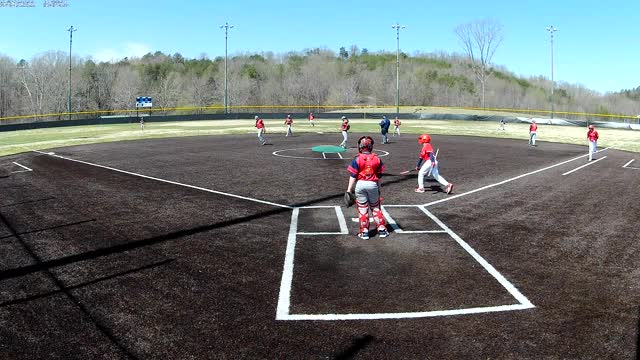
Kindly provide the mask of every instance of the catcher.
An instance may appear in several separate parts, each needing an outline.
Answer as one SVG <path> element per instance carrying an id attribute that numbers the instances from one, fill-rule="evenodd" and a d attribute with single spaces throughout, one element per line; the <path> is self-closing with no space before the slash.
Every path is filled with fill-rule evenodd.
<path id="1" fill-rule="evenodd" d="M 388 236 L 386 226 L 386 222 L 380 208 L 380 185 L 379 181 L 385 168 L 385 166 L 376 154 L 372 153 L 374 141 L 370 136 L 364 136 L 359 139 L 357 144 L 359 153 L 352 161 L 347 170 L 350 174 L 347 190 L 347 194 L 354 193 L 355 186 L 355 202 L 357 207 L 359 222 L 359 237 L 365 240 L 369 240 L 369 210 L 371 210 L 377 229 L 379 237 L 384 238 Z"/>

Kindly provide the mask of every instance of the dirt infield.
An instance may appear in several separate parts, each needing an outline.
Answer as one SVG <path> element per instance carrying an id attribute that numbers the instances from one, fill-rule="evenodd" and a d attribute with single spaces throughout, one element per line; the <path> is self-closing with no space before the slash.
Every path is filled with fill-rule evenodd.
<path id="1" fill-rule="evenodd" d="M 586 162 L 586 147 L 542 142 L 529 148 L 526 141 L 433 135 L 433 146 L 439 148 L 440 174 L 455 184 L 453 195 L 446 195 L 432 179 L 425 194 L 414 193 L 417 173 L 399 174 L 414 167 L 419 149 L 415 136 L 391 137 L 391 144 L 374 146 L 388 168 L 381 192 L 392 235 L 364 241 L 356 237 L 355 209 L 340 207 L 347 180 L 346 165 L 356 151 L 353 147 L 341 155 L 313 153 L 312 146 L 340 143 L 340 134 L 306 134 L 288 138 L 270 138 L 271 145 L 260 146 L 255 136 L 211 136 L 95 144 L 51 150 L 53 154 L 36 152 L 0 157 L 0 358 L 21 359 L 48 358 L 279 359 L 440 359 L 444 358 L 555 359 L 638 359 L 640 300 L 640 168 L 640 155 L 611 149 L 600 151 L 595 162 Z"/>

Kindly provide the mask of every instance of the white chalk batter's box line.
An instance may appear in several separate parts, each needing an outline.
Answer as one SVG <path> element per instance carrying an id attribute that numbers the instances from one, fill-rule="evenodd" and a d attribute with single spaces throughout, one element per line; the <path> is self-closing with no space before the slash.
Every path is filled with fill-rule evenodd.
<path id="1" fill-rule="evenodd" d="M 286 250 L 276 315 L 276 320 L 289 321 L 311 320 L 320 321 L 392 319 L 417 318 L 448 316 L 520 310 L 530 309 L 535 307 L 522 293 L 462 239 L 422 205 L 386 205 L 386 207 L 408 207 L 413 206 L 417 207 L 430 218 L 459 245 L 469 254 L 514 297 L 517 303 L 497 306 L 466 308 L 431 311 L 415 312 L 380 313 L 359 313 L 301 314 L 290 314 L 292 284 L 293 280 L 295 251 L 298 232 L 298 222 L 300 207 L 294 207 L 293 209 Z M 314 206 L 312 207 L 302 207 L 302 209 L 325 208 L 334 208 L 339 221 L 345 222 L 340 224 L 341 230 L 346 229 L 346 223 L 340 207 L 332 206 Z M 342 230 L 340 233 L 327 233 L 330 234 L 343 234 Z"/>
<path id="2" fill-rule="evenodd" d="M 17 173 L 28 172 L 32 172 L 33 170 L 27 167 L 16 162 L 11 162 L 23 169 L 21 170 L 9 172 L 12 174 Z"/>
<path id="3" fill-rule="evenodd" d="M 636 167 L 634 167 L 628 166 L 634 161 L 636 160 L 634 159 L 633 159 L 629 161 L 624 165 L 622 166 L 623 168 L 632 169 L 640 170 L 640 168 Z"/>

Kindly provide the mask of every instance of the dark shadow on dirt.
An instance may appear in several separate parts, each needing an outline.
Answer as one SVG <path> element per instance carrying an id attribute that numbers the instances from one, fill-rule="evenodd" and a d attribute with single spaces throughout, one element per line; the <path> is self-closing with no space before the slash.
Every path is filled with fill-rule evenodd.
<path id="1" fill-rule="evenodd" d="M 66 290 L 73 290 L 96 284 L 105 281 L 110 280 L 130 274 L 141 272 L 141 271 L 162 266 L 175 260 L 172 259 L 168 259 L 163 261 L 157 262 L 133 269 L 113 274 L 109 276 L 102 277 L 88 282 L 66 287 L 63 289 L 18 299 L 7 301 L 0 304 L 0 308 L 11 305 L 20 304 L 54 295 L 62 293 Z"/>
<path id="2" fill-rule="evenodd" d="M 345 360 L 354 359 L 361 350 L 374 341 L 375 341 L 375 337 L 371 335 L 363 335 L 365 336 L 358 337 L 353 340 L 352 345 L 341 353 L 337 355 L 332 359 L 336 360 Z"/>

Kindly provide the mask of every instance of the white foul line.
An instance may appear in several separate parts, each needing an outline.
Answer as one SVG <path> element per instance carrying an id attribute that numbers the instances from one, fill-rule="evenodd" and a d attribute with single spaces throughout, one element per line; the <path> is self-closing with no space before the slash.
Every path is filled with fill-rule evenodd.
<path id="1" fill-rule="evenodd" d="M 564 173 L 561 175 L 564 176 L 570 174 L 585 167 L 593 164 L 597 162 L 606 158 L 608 156 L 603 156 L 603 157 L 596 160 L 588 163 L 572 170 Z"/>
<path id="2" fill-rule="evenodd" d="M 106 169 L 126 174 L 144 178 L 161 182 L 185 187 L 202 191 L 236 198 L 249 201 L 280 207 L 289 209 L 293 209 L 293 207 L 257 199 L 245 197 L 233 194 L 213 190 L 196 186 L 163 179 L 158 178 L 110 167 L 74 159 L 47 153 L 36 150 L 33 151 L 35 152 L 48 155 L 62 159 L 83 164 Z"/>
<path id="3" fill-rule="evenodd" d="M 584 157 L 589 155 L 586 154 L 550 166 L 527 173 L 508 179 L 476 189 L 466 192 L 451 196 L 422 205 L 426 207 L 429 206 L 448 201 L 464 196 L 471 194 L 494 187 L 499 186 L 518 179 L 557 167 Z M 604 149 L 597 152 L 608 150 L 610 148 L 608 147 Z"/>
<path id="4" fill-rule="evenodd" d="M 626 164 L 622 166 L 624 168 L 631 164 L 635 159 L 631 159 L 631 160 L 626 163 Z"/>

